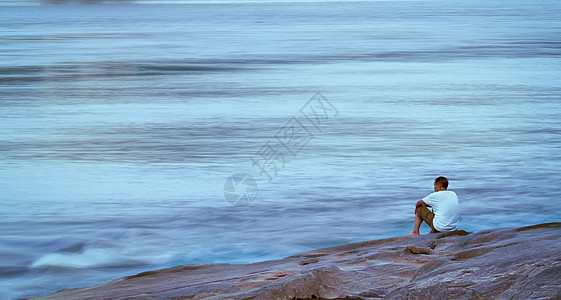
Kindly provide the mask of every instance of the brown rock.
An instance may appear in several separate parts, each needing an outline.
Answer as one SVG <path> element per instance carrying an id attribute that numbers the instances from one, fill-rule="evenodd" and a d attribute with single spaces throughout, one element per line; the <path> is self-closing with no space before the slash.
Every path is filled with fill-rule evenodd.
<path id="1" fill-rule="evenodd" d="M 414 246 L 407 246 L 405 250 L 406 251 L 413 254 L 431 254 L 430 250 L 423 248 L 418 248 Z"/>
<path id="2" fill-rule="evenodd" d="M 561 223 L 549 223 L 525 227 L 487 230 L 471 234 L 461 231 L 413 237 L 405 236 L 351 244 L 317 250 L 283 259 L 243 265 L 217 264 L 188 265 L 148 272 L 126 277 L 104 284 L 87 288 L 61 291 L 39 299 L 251 299 L 259 300 L 334 299 L 508 299 L 561 299 Z"/>

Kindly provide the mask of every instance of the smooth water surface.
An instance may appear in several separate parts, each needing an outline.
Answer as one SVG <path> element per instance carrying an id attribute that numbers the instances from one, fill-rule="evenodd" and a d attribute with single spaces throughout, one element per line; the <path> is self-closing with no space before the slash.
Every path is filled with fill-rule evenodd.
<path id="1" fill-rule="evenodd" d="M 27 6 L 1 6 L 0 16 L 0 295 L 9 299 L 44 295 L 63 289 L 99 284 L 127 275 L 181 264 L 226 262 L 243 263 L 279 258 L 322 247 L 405 234 L 411 232 L 414 202 L 431 192 L 434 178 L 445 174 L 461 200 L 461 229 L 472 231 L 501 226 L 518 226 L 560 220 L 561 190 L 561 41 L 561 4 L 556 1 L 476 1 L 403 1 L 279 3 L 176 4 L 126 1 L 26 1 Z M 247 174 L 258 184 L 258 193 L 249 206 L 232 206 L 224 197 L 225 182 L 236 173 Z M 281 144 L 298 136 L 301 143 L 291 147 Z M 319 114 L 308 119 L 311 107 Z"/>

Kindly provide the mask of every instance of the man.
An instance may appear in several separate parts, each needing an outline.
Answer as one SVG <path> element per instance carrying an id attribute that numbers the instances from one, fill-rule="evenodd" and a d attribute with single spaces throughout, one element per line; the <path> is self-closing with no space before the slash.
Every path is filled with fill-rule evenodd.
<path id="1" fill-rule="evenodd" d="M 443 231 L 452 231 L 457 230 L 459 219 L 459 204 L 457 196 L 455 192 L 447 190 L 448 184 L 447 178 L 441 176 L 437 178 L 434 183 L 434 193 L 432 193 L 416 203 L 415 212 L 415 216 L 414 231 L 408 235 L 419 235 L 419 228 L 424 220 L 431 228 L 430 233 L 435 233 Z M 433 213 L 426 207 L 429 206 L 433 208 Z"/>

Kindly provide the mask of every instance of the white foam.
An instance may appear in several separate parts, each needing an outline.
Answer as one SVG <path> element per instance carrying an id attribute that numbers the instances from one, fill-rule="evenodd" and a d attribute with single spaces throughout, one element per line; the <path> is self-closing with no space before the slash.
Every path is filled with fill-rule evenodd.
<path id="1" fill-rule="evenodd" d="M 58 267 L 65 268 L 83 268 L 106 267 L 113 267 L 124 266 L 134 264 L 153 264 L 162 263 L 170 259 L 172 255 L 144 255 L 140 256 L 122 253 L 119 249 L 88 249 L 81 253 L 52 253 L 46 254 L 36 260 L 32 263 L 31 267 L 36 268 Z"/>

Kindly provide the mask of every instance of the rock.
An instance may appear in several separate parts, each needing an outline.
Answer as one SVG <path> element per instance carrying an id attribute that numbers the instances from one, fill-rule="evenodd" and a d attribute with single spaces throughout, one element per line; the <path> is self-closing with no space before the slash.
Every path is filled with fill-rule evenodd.
<path id="1" fill-rule="evenodd" d="M 414 246 L 407 246 L 405 250 L 406 251 L 413 254 L 431 254 L 430 250 L 423 248 L 418 248 Z"/>
<path id="2" fill-rule="evenodd" d="M 464 231 L 434 234 L 414 237 L 406 236 L 349 244 L 317 250 L 277 260 L 242 265 L 220 264 L 203 264 L 179 266 L 162 270 L 145 272 L 93 287 L 61 291 L 39 299 L 127 299 L 131 298 L 152 299 L 251 299 L 259 300 L 350 299 L 372 300 L 377 299 L 561 299 L 561 223 L 549 223 L 525 227 L 487 230 L 470 234 Z"/>

